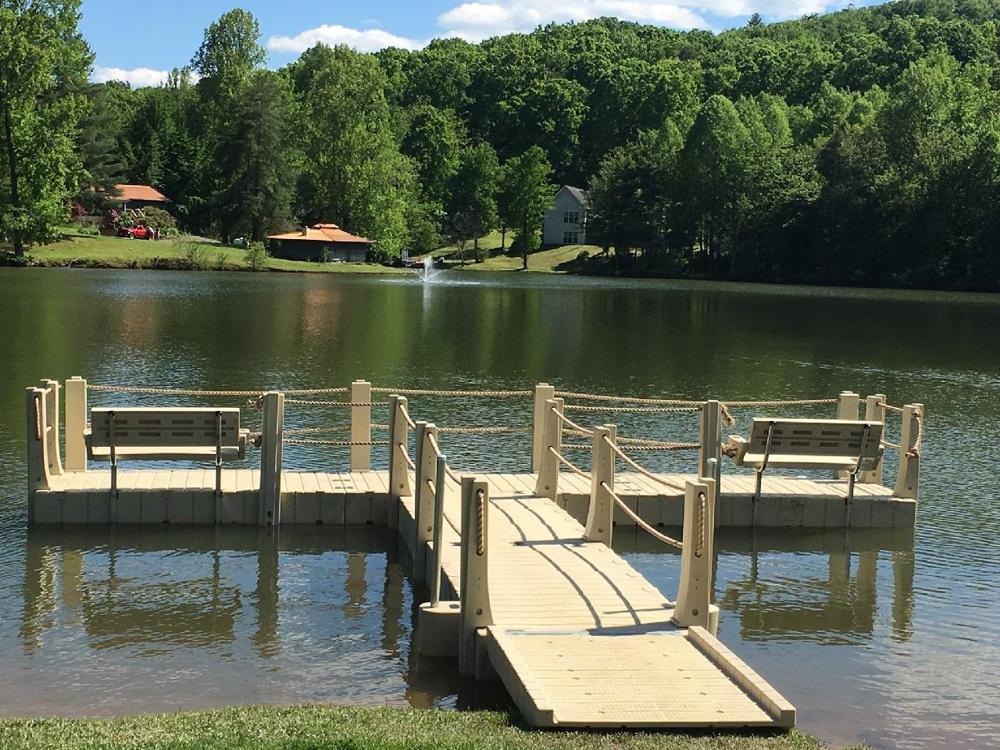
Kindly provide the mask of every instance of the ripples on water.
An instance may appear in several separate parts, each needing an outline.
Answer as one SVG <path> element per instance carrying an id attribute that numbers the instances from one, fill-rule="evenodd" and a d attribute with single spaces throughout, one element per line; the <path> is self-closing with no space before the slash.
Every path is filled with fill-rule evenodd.
<path id="1" fill-rule="evenodd" d="M 542 379 L 575 390 L 696 398 L 823 397 L 845 389 L 888 393 L 892 403 L 924 401 L 928 415 L 916 532 L 720 532 L 715 590 L 722 611 L 720 637 L 799 707 L 800 727 L 838 744 L 866 740 L 880 748 L 992 747 L 1000 745 L 1000 630 L 996 616 L 1000 582 L 1000 485 L 995 479 L 1000 439 L 1000 306 L 997 297 L 655 282 L 614 283 L 509 274 L 466 279 L 459 285 L 324 276 L 60 271 L 0 271 L 0 316 L 8 323 L 0 385 L 0 571 L 0 715 L 101 715 L 259 702 L 329 701 L 428 706 L 506 705 L 502 691 L 461 681 L 450 663 L 416 658 L 410 650 L 415 594 L 389 533 L 376 529 L 281 529 L 277 539 L 252 529 L 112 529 L 25 531 L 22 388 L 42 378 L 82 374 L 97 382 L 241 388 L 345 385 L 358 376 L 396 386 L 524 388 Z M 523 435 L 447 436 L 450 462 L 464 469 L 522 470 L 528 459 Z M 514 401 L 453 402 L 414 398 L 412 412 L 446 425 L 528 424 L 529 405 Z M 618 530 L 615 547 L 670 596 L 677 590 L 678 557 L 633 531 Z M 689 439 L 698 418 L 614 415 L 622 433 Z M 346 457 L 299 445 L 285 455 L 288 468 L 341 467 Z M 344 414 L 288 409 L 287 427 L 343 422 Z M 653 468 L 686 470 L 690 457 L 643 455 Z M 164 399 L 98 394 L 94 403 L 165 403 Z M 243 411 L 251 428 L 260 415 Z M 741 412 L 739 430 L 754 413 Z"/>

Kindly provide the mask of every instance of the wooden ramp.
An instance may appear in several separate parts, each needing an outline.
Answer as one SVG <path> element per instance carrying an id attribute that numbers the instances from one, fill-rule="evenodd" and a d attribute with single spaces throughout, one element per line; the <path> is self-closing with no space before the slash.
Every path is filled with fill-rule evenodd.
<path id="1" fill-rule="evenodd" d="M 794 726 L 795 708 L 710 634 L 701 628 L 679 628 L 672 624 L 673 604 L 653 585 L 604 544 L 583 540 L 583 527 L 553 501 L 535 496 L 528 482 L 518 475 L 491 475 L 487 533 L 489 602 L 493 625 L 486 630 L 486 648 L 490 662 L 529 724 L 546 727 L 691 727 Z M 445 495 L 441 561 L 443 578 L 453 591 L 459 591 L 461 507 L 459 487 L 450 481 Z M 404 540 L 416 539 L 413 501 L 405 497 L 400 504 L 399 528 Z"/>
<path id="2" fill-rule="evenodd" d="M 542 727 L 645 728 L 794 726 L 794 708 L 704 629 L 650 632 L 642 634 L 552 633 L 490 627 L 488 648 L 492 663 L 529 724 Z"/>

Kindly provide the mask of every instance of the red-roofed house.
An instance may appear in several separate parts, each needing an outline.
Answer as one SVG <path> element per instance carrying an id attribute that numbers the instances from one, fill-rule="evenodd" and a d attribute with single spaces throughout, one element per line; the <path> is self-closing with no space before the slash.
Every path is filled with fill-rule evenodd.
<path id="1" fill-rule="evenodd" d="M 128 184 L 119 184 L 115 186 L 119 194 L 110 199 L 113 204 L 121 204 L 121 209 L 139 209 L 151 206 L 165 209 L 170 202 L 168 198 L 151 186 Z"/>
<path id="2" fill-rule="evenodd" d="M 335 260 L 355 262 L 367 262 L 371 246 L 375 243 L 367 238 L 354 235 L 341 229 L 338 225 L 330 223 L 321 223 L 293 232 L 272 235 L 268 237 L 271 255 L 295 260 L 328 261 Z"/>

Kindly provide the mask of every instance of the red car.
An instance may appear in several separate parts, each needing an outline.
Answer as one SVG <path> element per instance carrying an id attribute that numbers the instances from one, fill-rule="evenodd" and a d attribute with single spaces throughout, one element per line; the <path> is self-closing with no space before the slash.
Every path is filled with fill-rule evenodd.
<path id="1" fill-rule="evenodd" d="M 136 226 L 122 227 L 120 231 L 120 236 L 127 237 L 131 239 L 149 240 L 153 240 L 153 233 L 151 229 L 143 225 L 138 225 Z"/>

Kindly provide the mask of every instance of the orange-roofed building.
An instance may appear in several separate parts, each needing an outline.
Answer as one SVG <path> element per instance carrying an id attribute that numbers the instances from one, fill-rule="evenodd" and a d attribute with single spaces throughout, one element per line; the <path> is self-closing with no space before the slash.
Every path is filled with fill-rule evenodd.
<path id="1" fill-rule="evenodd" d="M 294 260 L 367 262 L 373 241 L 350 233 L 331 223 L 320 223 L 291 232 L 268 236 L 271 254 L 275 256 Z"/>
<path id="2" fill-rule="evenodd" d="M 165 209 L 170 202 L 168 198 L 151 186 L 130 184 L 119 184 L 115 186 L 119 194 L 110 198 L 112 204 L 120 204 L 120 208 L 136 209 L 145 208 L 151 206 Z"/>

